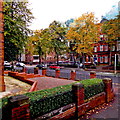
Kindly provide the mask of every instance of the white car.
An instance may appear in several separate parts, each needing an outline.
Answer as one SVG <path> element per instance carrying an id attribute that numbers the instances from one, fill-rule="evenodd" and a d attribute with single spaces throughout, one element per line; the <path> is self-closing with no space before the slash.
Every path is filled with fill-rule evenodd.
<path id="1" fill-rule="evenodd" d="M 20 62 L 19 62 L 15 64 L 17 65 L 15 66 L 20 67 L 25 67 L 25 64 Z"/>
<path id="2" fill-rule="evenodd" d="M 12 67 L 12 66 L 8 61 L 4 61 L 4 68 L 7 69 L 11 69 Z"/>

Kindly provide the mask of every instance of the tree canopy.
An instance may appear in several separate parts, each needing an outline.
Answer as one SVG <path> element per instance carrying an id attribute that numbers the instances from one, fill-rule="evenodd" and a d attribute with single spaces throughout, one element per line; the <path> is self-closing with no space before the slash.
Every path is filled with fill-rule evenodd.
<path id="1" fill-rule="evenodd" d="M 49 33 L 50 37 L 49 35 L 50 43 L 50 47 L 49 45 L 51 52 L 53 50 L 55 52 L 57 59 L 57 65 L 58 63 L 59 55 L 63 54 L 65 51 L 66 53 L 67 47 L 65 39 L 65 35 L 67 30 L 66 27 L 62 26 L 62 24 L 56 21 L 53 21 L 49 26 Z"/>
<path id="2" fill-rule="evenodd" d="M 114 40 L 118 40 L 116 39 L 120 38 L 120 32 L 119 27 L 120 29 L 120 23 L 119 25 L 120 21 L 120 15 L 118 15 L 117 18 L 109 20 L 103 23 L 101 29 L 102 29 L 102 33 L 104 33 L 107 37 L 106 42 L 108 42 L 112 44 Z"/>
<path id="3" fill-rule="evenodd" d="M 86 54 L 84 53 L 91 54 L 92 54 L 93 49 L 93 45 L 91 45 L 99 40 L 99 25 L 97 24 L 97 20 L 95 18 L 93 13 L 87 13 L 85 14 L 84 14 L 80 17 L 74 21 L 74 23 L 75 21 L 74 26 L 70 27 L 70 28 L 67 33 L 66 36 L 66 38 L 70 41 L 72 45 L 72 49 L 76 51 L 77 53 L 82 54 Z"/>
<path id="4" fill-rule="evenodd" d="M 30 29 L 28 29 L 28 27 L 32 19 L 34 18 L 32 14 L 30 9 L 27 8 L 29 4 L 28 2 L 4 2 L 4 28 L 5 44 L 5 60 L 10 60 L 8 61 L 15 60 L 17 55 L 21 53 L 22 53 L 23 49 L 23 48 L 27 42 L 28 34 L 30 33 Z"/>

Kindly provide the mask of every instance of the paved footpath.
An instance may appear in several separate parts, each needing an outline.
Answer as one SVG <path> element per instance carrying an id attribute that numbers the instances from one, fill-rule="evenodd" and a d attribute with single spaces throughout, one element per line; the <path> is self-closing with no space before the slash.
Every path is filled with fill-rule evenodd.
<path id="1" fill-rule="evenodd" d="M 38 77 L 34 78 L 31 78 L 31 80 L 35 80 L 38 81 L 37 89 L 39 90 L 52 88 L 55 87 L 63 85 L 66 85 L 74 82 L 76 81 L 70 80 L 62 79 L 50 77 Z"/>
<path id="2" fill-rule="evenodd" d="M 108 120 L 120 120 L 120 84 L 116 83 L 114 84 L 113 82 L 114 94 L 115 92 L 115 97 L 113 101 L 107 104 L 107 103 L 104 104 L 99 106 L 99 107 L 94 108 L 96 109 L 90 110 L 89 113 L 88 111 L 86 115 L 81 117 L 80 120 L 85 120 L 95 118 L 95 120 L 105 120 L 103 119 Z"/>

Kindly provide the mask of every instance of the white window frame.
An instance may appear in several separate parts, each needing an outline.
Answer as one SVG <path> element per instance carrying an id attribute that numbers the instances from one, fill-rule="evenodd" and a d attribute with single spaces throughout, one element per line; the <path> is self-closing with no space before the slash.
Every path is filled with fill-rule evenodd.
<path id="1" fill-rule="evenodd" d="M 94 52 L 97 52 L 97 46 L 94 46 Z"/>

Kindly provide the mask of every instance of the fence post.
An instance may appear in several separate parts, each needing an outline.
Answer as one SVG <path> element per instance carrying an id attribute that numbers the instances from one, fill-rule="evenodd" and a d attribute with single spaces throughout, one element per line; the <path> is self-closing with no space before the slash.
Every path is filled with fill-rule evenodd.
<path id="1" fill-rule="evenodd" d="M 109 102 L 113 99 L 114 95 L 112 85 L 112 79 L 110 78 L 105 78 L 104 77 L 103 82 L 105 86 L 106 100 L 106 102 Z"/>
<path id="2" fill-rule="evenodd" d="M 71 70 L 71 76 L 70 80 L 75 80 L 76 75 L 76 71 L 75 70 Z"/>
<path id="3" fill-rule="evenodd" d="M 56 73 L 55 77 L 58 78 L 59 78 L 60 74 L 60 70 L 56 70 L 56 71 L 55 75 Z"/>
<path id="4" fill-rule="evenodd" d="M 81 110 L 79 109 L 81 109 L 80 104 L 81 106 L 84 102 L 84 85 L 80 83 L 75 83 L 77 84 L 73 84 L 72 87 L 73 94 L 73 98 L 75 102 L 76 109 L 75 110 L 75 118 L 79 118 L 81 114 Z"/>
<path id="5" fill-rule="evenodd" d="M 19 95 L 17 96 L 13 96 L 9 98 L 9 103 L 11 107 L 11 114 L 10 112 L 11 116 L 10 114 L 12 120 L 16 120 L 20 119 L 23 120 L 21 119 L 30 120 L 30 116 L 29 103 L 29 98 L 27 96 L 23 95 Z"/>
<path id="6" fill-rule="evenodd" d="M 35 68 L 34 69 L 34 74 L 38 74 L 38 72 L 39 68 L 37 67 Z"/>
<path id="7" fill-rule="evenodd" d="M 46 75 L 46 69 L 42 69 L 42 75 Z"/>
<path id="8" fill-rule="evenodd" d="M 25 72 L 26 74 L 26 68 L 24 66 L 22 72 Z"/>
<path id="9" fill-rule="evenodd" d="M 96 72 L 95 71 L 91 71 L 90 74 L 90 79 L 95 78 L 96 78 Z"/>

